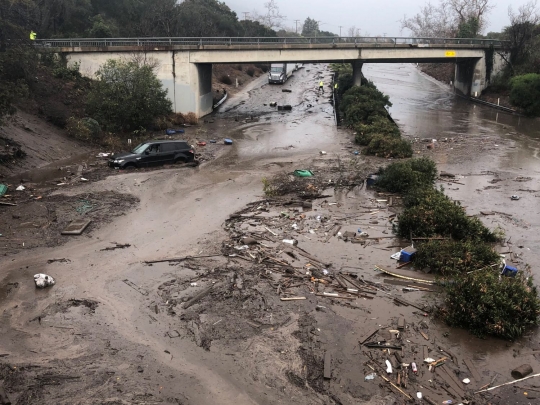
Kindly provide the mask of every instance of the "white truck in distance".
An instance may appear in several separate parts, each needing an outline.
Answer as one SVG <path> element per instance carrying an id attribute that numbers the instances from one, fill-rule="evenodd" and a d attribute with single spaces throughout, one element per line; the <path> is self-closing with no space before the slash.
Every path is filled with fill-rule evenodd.
<path id="1" fill-rule="evenodd" d="M 291 63 L 280 63 L 276 64 L 271 64 L 268 78 L 270 85 L 275 83 L 280 84 L 284 84 L 287 80 L 292 74 L 293 72 L 299 68 L 299 64 Z"/>

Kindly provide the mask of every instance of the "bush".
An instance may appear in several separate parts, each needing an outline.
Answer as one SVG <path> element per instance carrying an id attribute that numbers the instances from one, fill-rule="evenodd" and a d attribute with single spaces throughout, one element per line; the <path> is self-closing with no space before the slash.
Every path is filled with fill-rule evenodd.
<path id="1" fill-rule="evenodd" d="M 189 113 L 188 113 L 184 116 L 185 118 L 185 123 L 191 125 L 197 125 L 198 123 L 198 119 L 195 113 L 191 112 Z"/>
<path id="2" fill-rule="evenodd" d="M 433 240 L 418 245 L 417 250 L 418 250 L 414 260 L 415 267 L 421 269 L 428 268 L 437 273 L 445 277 L 451 275 L 464 274 L 470 271 L 475 271 L 500 262 L 500 256 L 495 252 L 490 244 L 474 241 Z"/>
<path id="3" fill-rule="evenodd" d="M 224 74 L 220 76 L 219 81 L 224 84 L 228 85 L 232 85 L 232 80 L 228 75 Z"/>
<path id="4" fill-rule="evenodd" d="M 451 326 L 457 326 L 466 328 L 477 336 L 492 335 L 508 339 L 515 339 L 521 336 L 530 328 L 538 325 L 538 318 L 540 311 L 540 302 L 532 278 L 527 278 L 522 274 L 518 274 L 515 278 L 505 277 L 500 278 L 498 272 L 491 270 L 483 270 L 460 277 L 445 286 L 446 294 L 444 305 L 437 313 Z"/>
<path id="5" fill-rule="evenodd" d="M 253 67 L 249 67 L 246 69 L 246 73 L 250 76 L 253 77 L 255 74 L 255 69 Z"/>
<path id="6" fill-rule="evenodd" d="M 461 206 L 451 200 L 441 191 L 431 188 L 418 188 L 410 191 L 405 200 L 406 208 L 398 218 L 397 234 L 402 237 L 408 238 L 412 235 L 418 237 L 428 237 L 437 236 L 450 237 L 457 240 L 478 240 L 488 242 L 498 241 L 496 235 L 484 226 L 478 218 L 469 218 Z"/>
<path id="7" fill-rule="evenodd" d="M 61 128 L 66 128 L 67 122 L 69 115 L 68 111 L 64 104 L 57 102 L 50 102 L 42 106 L 40 110 L 45 116 L 48 121 L 57 126 Z"/>
<path id="8" fill-rule="evenodd" d="M 80 72 L 80 63 L 75 63 L 69 66 L 65 65 L 61 65 L 54 68 L 52 74 L 56 78 L 67 80 L 76 80 L 81 78 L 82 76 Z M 58 64 L 62 64 L 59 61 Z"/>
<path id="9" fill-rule="evenodd" d="M 243 71 L 243 67 L 242 65 L 238 65 L 234 68 L 237 68 L 235 69 L 241 72 Z"/>
<path id="10" fill-rule="evenodd" d="M 364 146 L 368 145 L 371 141 L 374 135 L 383 135 L 398 138 L 400 137 L 400 133 L 399 129 L 396 124 L 391 121 L 385 117 L 375 117 L 372 123 L 366 124 L 357 124 L 354 128 L 357 133 L 355 139 L 357 143 Z"/>
<path id="11" fill-rule="evenodd" d="M 429 158 L 421 157 L 423 158 L 413 159 L 402 162 L 396 162 L 379 171 L 379 177 L 376 184 L 379 187 L 390 192 L 405 192 L 418 187 L 432 187 L 437 177 L 437 168 L 435 162 Z"/>
<path id="12" fill-rule="evenodd" d="M 149 65 L 140 65 L 135 62 L 126 62 L 115 60 L 108 60 L 98 71 L 96 75 L 98 80 L 94 83 L 87 99 L 87 112 L 98 120 L 106 130 L 110 131 L 139 129 L 151 125 L 158 116 L 171 114 L 171 103 L 167 96 L 167 91 L 162 88 L 162 84 L 158 79 Z"/>
<path id="13" fill-rule="evenodd" d="M 388 158 L 407 158 L 412 156 L 413 152 L 412 147 L 410 142 L 400 138 L 381 135 L 374 135 L 364 152 L 365 154 Z"/>
<path id="14" fill-rule="evenodd" d="M 258 64 L 254 64 L 255 67 L 262 70 L 262 72 L 266 73 L 267 71 L 268 73 L 269 67 L 267 64 L 262 64 L 256 63 Z"/>
<path id="15" fill-rule="evenodd" d="M 510 102 L 514 105 L 522 109 L 525 114 L 531 116 L 540 116 L 540 74 L 531 73 L 513 77 L 510 82 Z"/>
<path id="16" fill-rule="evenodd" d="M 344 115 L 344 121 L 346 125 L 351 126 L 361 123 L 370 123 L 378 117 L 388 117 L 388 113 L 385 107 L 393 105 L 389 102 L 389 97 L 378 91 L 372 83 L 360 87 L 354 86 L 344 93 L 340 108 Z"/>
<path id="17" fill-rule="evenodd" d="M 85 141 L 89 141 L 96 140 L 99 136 L 101 132 L 101 129 L 98 122 L 96 120 L 89 118 L 78 119 L 74 117 L 71 117 L 67 120 L 66 129 L 69 135 L 77 139 Z"/>

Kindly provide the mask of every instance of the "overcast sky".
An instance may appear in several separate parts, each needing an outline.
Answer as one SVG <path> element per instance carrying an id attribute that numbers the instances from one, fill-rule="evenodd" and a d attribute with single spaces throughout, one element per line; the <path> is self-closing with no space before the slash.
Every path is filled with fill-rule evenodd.
<path id="1" fill-rule="evenodd" d="M 409 36 L 409 32 L 401 32 L 399 21 L 406 15 L 409 17 L 417 13 L 420 7 L 428 1 L 425 0 L 276 0 L 282 15 L 286 16 L 285 24 L 289 27 L 295 27 L 294 19 L 303 21 L 308 17 L 321 21 L 320 29 L 338 34 L 340 30 L 339 25 L 343 26 L 341 35 L 345 36 L 349 27 L 354 26 L 361 29 L 363 35 L 368 34 L 372 36 L 384 35 L 391 36 Z M 493 31 L 500 31 L 508 22 L 508 7 L 511 3 L 515 11 L 521 5 L 525 4 L 529 0 L 491 0 L 495 7 L 488 17 L 489 23 L 486 32 Z M 269 0 L 223 0 L 241 19 L 245 18 L 243 12 L 259 11 L 261 14 L 264 10 L 264 3 Z M 432 0 L 433 5 L 439 0 Z"/>

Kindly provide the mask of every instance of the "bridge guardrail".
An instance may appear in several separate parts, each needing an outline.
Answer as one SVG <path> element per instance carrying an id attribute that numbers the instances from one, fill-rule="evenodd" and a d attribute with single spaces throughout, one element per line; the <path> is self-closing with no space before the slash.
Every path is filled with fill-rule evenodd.
<path id="1" fill-rule="evenodd" d="M 506 41 L 488 39 L 464 38 L 422 38 L 400 37 L 199 37 L 161 38 L 78 38 L 56 39 L 43 39 L 35 40 L 35 45 L 58 48 L 71 47 L 91 47 L 95 48 L 108 47 L 122 47 L 135 46 L 139 47 L 160 46 L 210 46 L 214 45 L 229 46 L 279 45 L 324 44 L 334 45 L 345 44 L 351 44 L 360 45 L 364 44 L 397 45 L 423 46 L 427 47 L 435 45 L 476 45 L 485 47 L 490 46 L 503 47 Z"/>

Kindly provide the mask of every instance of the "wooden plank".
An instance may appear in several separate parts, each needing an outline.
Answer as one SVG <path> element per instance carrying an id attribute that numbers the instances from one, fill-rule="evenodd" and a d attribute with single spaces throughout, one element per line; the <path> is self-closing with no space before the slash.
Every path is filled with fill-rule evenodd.
<path id="1" fill-rule="evenodd" d="M 348 297 L 336 295 L 321 294 L 319 293 L 314 295 L 318 296 L 335 299 L 345 299 L 354 300 L 357 298 L 355 297 Z"/>
<path id="2" fill-rule="evenodd" d="M 472 362 L 471 360 L 466 358 L 466 359 L 463 360 L 465 364 L 470 371 L 472 375 L 476 382 L 480 383 L 481 382 L 481 378 L 476 368 Z"/>
<path id="3" fill-rule="evenodd" d="M 400 269 L 388 269 L 379 265 L 375 265 L 375 269 L 398 278 L 419 282 L 430 284 L 435 284 L 435 276 L 430 274 L 421 273 L 419 272 Z"/>
<path id="4" fill-rule="evenodd" d="M 326 379 L 330 379 L 331 377 L 331 355 L 329 351 L 327 351 L 325 352 L 324 361 L 324 378 Z"/>
<path id="5" fill-rule="evenodd" d="M 405 327 L 405 319 L 404 317 L 400 317 L 398 320 L 397 327 L 398 330 L 403 330 Z"/>
<path id="6" fill-rule="evenodd" d="M 370 329 L 368 333 L 364 335 L 359 340 L 360 345 L 364 344 L 364 343 L 379 331 L 379 327 L 377 327 L 373 329 Z"/>
<path id="7" fill-rule="evenodd" d="M 465 397 L 464 396 L 464 391 L 461 385 L 463 385 L 458 381 L 456 377 L 452 375 L 453 373 L 452 371 L 446 368 L 446 365 L 443 365 L 437 368 L 442 371 L 441 376 L 459 396 L 461 398 Z"/>
<path id="8" fill-rule="evenodd" d="M 423 352 L 423 357 L 422 361 L 428 357 L 428 347 L 425 345 L 422 346 Z"/>
<path id="9" fill-rule="evenodd" d="M 280 300 L 283 301 L 291 301 L 302 300 L 306 300 L 306 297 L 292 297 L 284 298 L 286 297 L 281 297 Z"/>
<path id="10" fill-rule="evenodd" d="M 415 304 L 400 297 L 394 297 L 394 301 L 396 301 L 401 304 L 407 306 L 411 306 L 420 310 L 427 313 L 430 313 L 430 310 L 422 307 L 420 305 L 416 304 Z"/>
<path id="11" fill-rule="evenodd" d="M 199 301 L 205 296 L 210 293 L 214 286 L 215 285 L 212 285 L 200 292 L 194 296 L 184 304 L 183 308 L 186 309 L 193 305 Z"/>
<path id="12" fill-rule="evenodd" d="M 63 235 L 81 235 L 83 232 L 88 226 L 92 221 L 90 220 L 84 219 L 81 219 L 73 221 L 60 233 Z"/>

